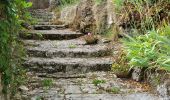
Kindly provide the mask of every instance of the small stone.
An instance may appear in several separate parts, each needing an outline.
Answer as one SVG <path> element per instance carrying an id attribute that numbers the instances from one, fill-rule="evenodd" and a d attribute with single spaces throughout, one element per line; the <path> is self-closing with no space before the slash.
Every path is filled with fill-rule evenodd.
<path id="1" fill-rule="evenodd" d="M 101 40 L 103 44 L 104 43 L 108 43 L 112 41 L 110 40 L 105 38 Z"/>
<path id="2" fill-rule="evenodd" d="M 137 67 L 133 69 L 135 70 L 132 72 L 132 79 L 136 81 L 141 81 L 142 77 L 142 69 Z"/>
<path id="3" fill-rule="evenodd" d="M 161 97 L 170 99 L 170 80 L 165 81 L 163 84 L 158 85 L 157 88 L 158 93 Z"/>
<path id="4" fill-rule="evenodd" d="M 24 87 L 23 85 L 19 87 L 19 89 L 22 93 L 23 92 L 30 90 L 25 86 Z"/>

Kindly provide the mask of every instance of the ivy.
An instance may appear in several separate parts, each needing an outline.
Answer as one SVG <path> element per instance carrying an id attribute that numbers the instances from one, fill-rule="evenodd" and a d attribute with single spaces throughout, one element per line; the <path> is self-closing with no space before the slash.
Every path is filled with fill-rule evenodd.
<path id="1" fill-rule="evenodd" d="M 19 40 L 18 36 L 19 32 L 22 27 L 20 26 L 21 22 L 30 19 L 30 16 L 27 10 L 31 5 L 31 3 L 28 3 L 24 0 L 1 0 L 0 3 L 0 71 L 3 88 L 3 93 L 6 94 L 14 94 L 17 88 L 17 86 L 23 83 L 24 75 L 24 71 L 21 64 L 22 62 L 22 58 L 24 55 L 24 50 L 22 47 L 21 41 Z"/>

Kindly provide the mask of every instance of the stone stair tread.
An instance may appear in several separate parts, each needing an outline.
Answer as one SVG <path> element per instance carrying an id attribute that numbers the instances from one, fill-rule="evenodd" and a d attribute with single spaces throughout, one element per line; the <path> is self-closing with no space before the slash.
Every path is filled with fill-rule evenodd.
<path id="1" fill-rule="evenodd" d="M 39 39 L 43 40 L 41 39 L 57 40 L 72 39 L 77 38 L 83 35 L 83 34 L 78 32 L 74 32 L 68 29 L 64 29 L 66 30 L 33 30 L 26 32 L 29 34 L 27 35 L 26 35 L 22 33 L 20 35 L 21 38 L 26 39 Z"/>
<path id="2" fill-rule="evenodd" d="M 112 64 L 112 59 L 110 57 L 96 58 L 45 58 L 33 57 L 29 57 L 27 61 L 26 62 L 26 63 L 37 64 L 50 64 L 51 61 L 51 64 L 57 63 L 66 64 L 86 64 L 84 65 L 88 64 L 86 65 L 91 64 Z"/>
<path id="3" fill-rule="evenodd" d="M 89 52 L 93 52 L 101 50 L 106 50 L 110 48 L 106 46 L 108 45 L 100 44 L 96 44 L 98 45 L 74 45 L 77 46 L 73 48 L 68 46 L 72 46 L 70 45 L 63 46 L 59 45 L 61 46 L 53 45 L 42 45 L 37 47 L 27 46 L 26 49 L 29 50 L 44 51 L 65 51 L 68 52 L 68 51 L 72 52 L 70 51 L 75 52 L 82 52 L 80 51 Z"/>
<path id="4" fill-rule="evenodd" d="M 29 55 L 29 56 L 44 57 L 94 57 L 107 56 L 111 54 L 111 49 L 109 49 L 106 45 L 102 45 L 101 44 L 92 46 L 88 45 L 84 45 L 86 46 L 80 45 L 75 48 L 70 48 L 69 46 L 57 47 L 50 47 L 50 45 L 46 45 L 45 47 L 45 45 L 41 47 L 28 47 L 26 48 Z"/>
<path id="5" fill-rule="evenodd" d="M 37 22 L 39 23 L 35 23 L 38 25 L 51 25 L 51 22 Z"/>
<path id="6" fill-rule="evenodd" d="M 34 30 L 27 32 L 30 33 L 34 33 L 35 35 L 35 33 L 48 34 L 83 34 L 79 32 L 75 32 L 68 29 L 64 29 L 66 30 Z M 55 25 L 49 25 L 52 26 L 57 26 Z M 47 24 L 47 26 L 48 26 L 48 25 Z"/>
<path id="7" fill-rule="evenodd" d="M 35 25 L 33 26 L 35 30 L 46 30 L 59 29 L 63 29 L 67 28 L 67 25 Z"/>
<path id="8" fill-rule="evenodd" d="M 44 47 L 44 45 L 49 46 L 53 46 L 57 45 L 57 47 L 58 47 L 62 46 L 60 47 L 71 45 L 71 44 L 74 45 L 85 45 L 86 42 L 82 39 L 78 38 L 77 39 L 65 40 L 51 40 L 53 41 L 49 40 L 25 40 L 23 41 L 26 46 L 37 46 Z"/>

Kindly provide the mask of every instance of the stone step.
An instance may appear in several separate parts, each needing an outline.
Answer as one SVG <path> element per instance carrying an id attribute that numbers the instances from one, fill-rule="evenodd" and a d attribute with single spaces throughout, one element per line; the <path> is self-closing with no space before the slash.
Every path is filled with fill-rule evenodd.
<path id="1" fill-rule="evenodd" d="M 42 13 L 31 13 L 33 17 L 34 16 L 53 16 L 55 14 L 51 12 L 44 12 Z"/>
<path id="2" fill-rule="evenodd" d="M 49 20 L 55 18 L 52 16 L 35 16 L 32 18 L 38 19 L 36 20 L 41 20 L 39 19 L 44 20 Z"/>
<path id="3" fill-rule="evenodd" d="M 40 22 L 51 22 L 53 20 L 51 19 L 46 19 L 38 18 L 40 19 L 34 18 L 37 20 L 35 21 L 39 23 Z M 39 25 L 38 23 L 37 25 Z M 50 24 L 49 23 L 49 25 L 50 25 Z"/>
<path id="4" fill-rule="evenodd" d="M 40 21 L 39 21 L 35 24 L 40 25 L 51 25 L 53 24 L 49 21 L 44 21 L 46 22 Z"/>
<path id="5" fill-rule="evenodd" d="M 67 40 L 77 38 L 83 35 L 83 34 L 78 32 L 74 32 L 68 29 L 64 29 L 66 30 L 36 30 L 28 31 L 26 35 L 24 32 L 20 33 L 20 37 L 24 39 L 32 39 L 47 40 L 60 40 L 69 39 Z M 48 26 L 47 24 L 46 26 Z"/>
<path id="6" fill-rule="evenodd" d="M 53 73 L 59 72 L 68 73 L 66 72 L 73 73 L 82 73 L 98 71 L 110 71 L 112 67 L 112 62 L 111 58 L 51 58 L 53 59 L 45 58 L 37 58 L 31 57 L 30 59 L 29 57 L 23 65 L 30 71 L 31 71 L 39 73 L 48 73 L 52 74 Z"/>
<path id="7" fill-rule="evenodd" d="M 59 29 L 65 29 L 69 26 L 65 25 L 35 25 L 33 26 L 35 30 L 46 30 Z"/>
<path id="8" fill-rule="evenodd" d="M 23 99 L 21 100 L 36 100 L 38 97 L 43 99 L 44 100 L 170 100 L 168 99 L 164 99 L 160 97 L 160 98 L 155 94 L 147 90 L 148 88 L 146 84 L 141 84 L 134 82 L 130 80 L 122 79 L 117 78 L 115 74 L 112 72 L 91 72 L 84 74 L 82 78 L 81 74 L 79 78 L 73 77 L 69 78 L 61 76 L 61 78 L 58 78 L 58 75 L 54 76 L 54 78 L 38 77 L 37 78 L 34 74 L 30 74 L 28 83 L 26 87 L 28 87 L 29 91 L 24 91 L 24 93 L 22 93 Z M 44 89 L 45 86 L 42 83 L 46 80 L 52 81 L 51 82 L 52 85 L 47 89 Z M 100 82 L 101 79 L 104 82 Z M 98 80 L 100 81 L 98 83 L 97 79 Z"/>
<path id="9" fill-rule="evenodd" d="M 58 57 L 76 57 L 74 58 L 81 57 L 97 57 L 108 56 L 112 54 L 112 49 L 109 48 L 105 45 L 100 44 L 98 45 L 70 45 L 65 46 L 65 49 L 64 47 L 60 48 L 62 47 L 57 47 L 57 44 L 55 44 L 51 46 L 49 44 L 47 47 L 47 45 L 35 47 L 28 46 L 26 49 L 27 50 L 27 54 L 32 57 L 43 57 L 47 58 Z"/>

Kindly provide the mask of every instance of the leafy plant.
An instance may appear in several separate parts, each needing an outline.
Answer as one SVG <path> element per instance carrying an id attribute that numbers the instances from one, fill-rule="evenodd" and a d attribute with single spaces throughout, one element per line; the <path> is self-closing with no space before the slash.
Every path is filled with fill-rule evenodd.
<path id="1" fill-rule="evenodd" d="M 1 79 L 2 79 L 3 91 L 4 95 L 5 93 L 5 98 L 7 98 L 7 94 L 11 94 L 14 95 L 19 85 L 24 83 L 25 76 L 25 72 L 23 69 L 21 64 L 23 60 L 22 61 L 22 57 L 24 56 L 24 49 L 23 49 L 21 41 L 18 38 L 18 34 L 20 30 L 21 28 L 22 30 L 21 23 L 24 21 L 30 20 L 28 19 L 31 18 L 29 13 L 27 12 L 27 8 L 29 8 L 32 4 L 23 0 L 1 0 L 0 3 L 0 45 L 0 72 L 2 76 Z"/>
<path id="2" fill-rule="evenodd" d="M 118 56 L 114 57 L 115 60 L 113 64 L 112 65 L 112 71 L 119 77 L 123 78 L 124 77 L 128 77 L 129 72 L 130 68 L 128 64 L 128 61 L 126 57 L 126 52 L 125 54 L 123 50 L 119 50 L 121 51 L 117 51 L 120 53 L 116 54 Z"/>
<path id="3" fill-rule="evenodd" d="M 42 82 L 43 87 L 47 90 L 48 89 L 53 85 L 53 80 L 51 79 L 44 79 Z"/>
<path id="4" fill-rule="evenodd" d="M 81 0 L 60 0 L 60 1 L 61 6 L 71 5 L 76 3 L 80 1 Z"/>
<path id="5" fill-rule="evenodd" d="M 95 3 L 98 5 L 102 3 L 104 1 L 102 0 L 95 0 Z"/>
<path id="6" fill-rule="evenodd" d="M 101 80 L 95 79 L 95 81 L 94 79 L 92 83 L 96 86 L 103 83 L 107 83 L 106 82 L 105 80 Z"/>
<path id="7" fill-rule="evenodd" d="M 170 51 L 169 53 L 170 47 L 170 40 L 167 35 L 161 35 L 164 34 L 168 34 L 164 31 L 165 32 L 156 31 L 152 30 L 154 31 L 150 31 L 148 34 L 137 36 L 139 37 L 131 38 L 133 37 L 128 37 L 128 39 L 124 40 L 124 42 L 125 48 L 127 54 L 127 58 L 129 61 L 129 65 L 133 67 L 151 68 L 157 68 L 166 70 L 170 71 Z"/>
<path id="8" fill-rule="evenodd" d="M 69 48 L 75 48 L 78 47 L 74 44 L 71 44 L 70 43 Z"/>
<path id="9" fill-rule="evenodd" d="M 120 26 L 121 26 L 125 29 L 130 29 L 132 32 L 134 28 L 135 29 L 141 34 L 145 34 L 148 30 L 156 29 L 163 25 L 161 24 L 164 23 L 169 23 L 170 21 L 169 19 L 170 17 L 169 13 L 170 9 L 169 10 L 170 1 L 168 0 L 113 0 L 116 5 L 117 9 L 117 15 L 119 16 Z"/>

